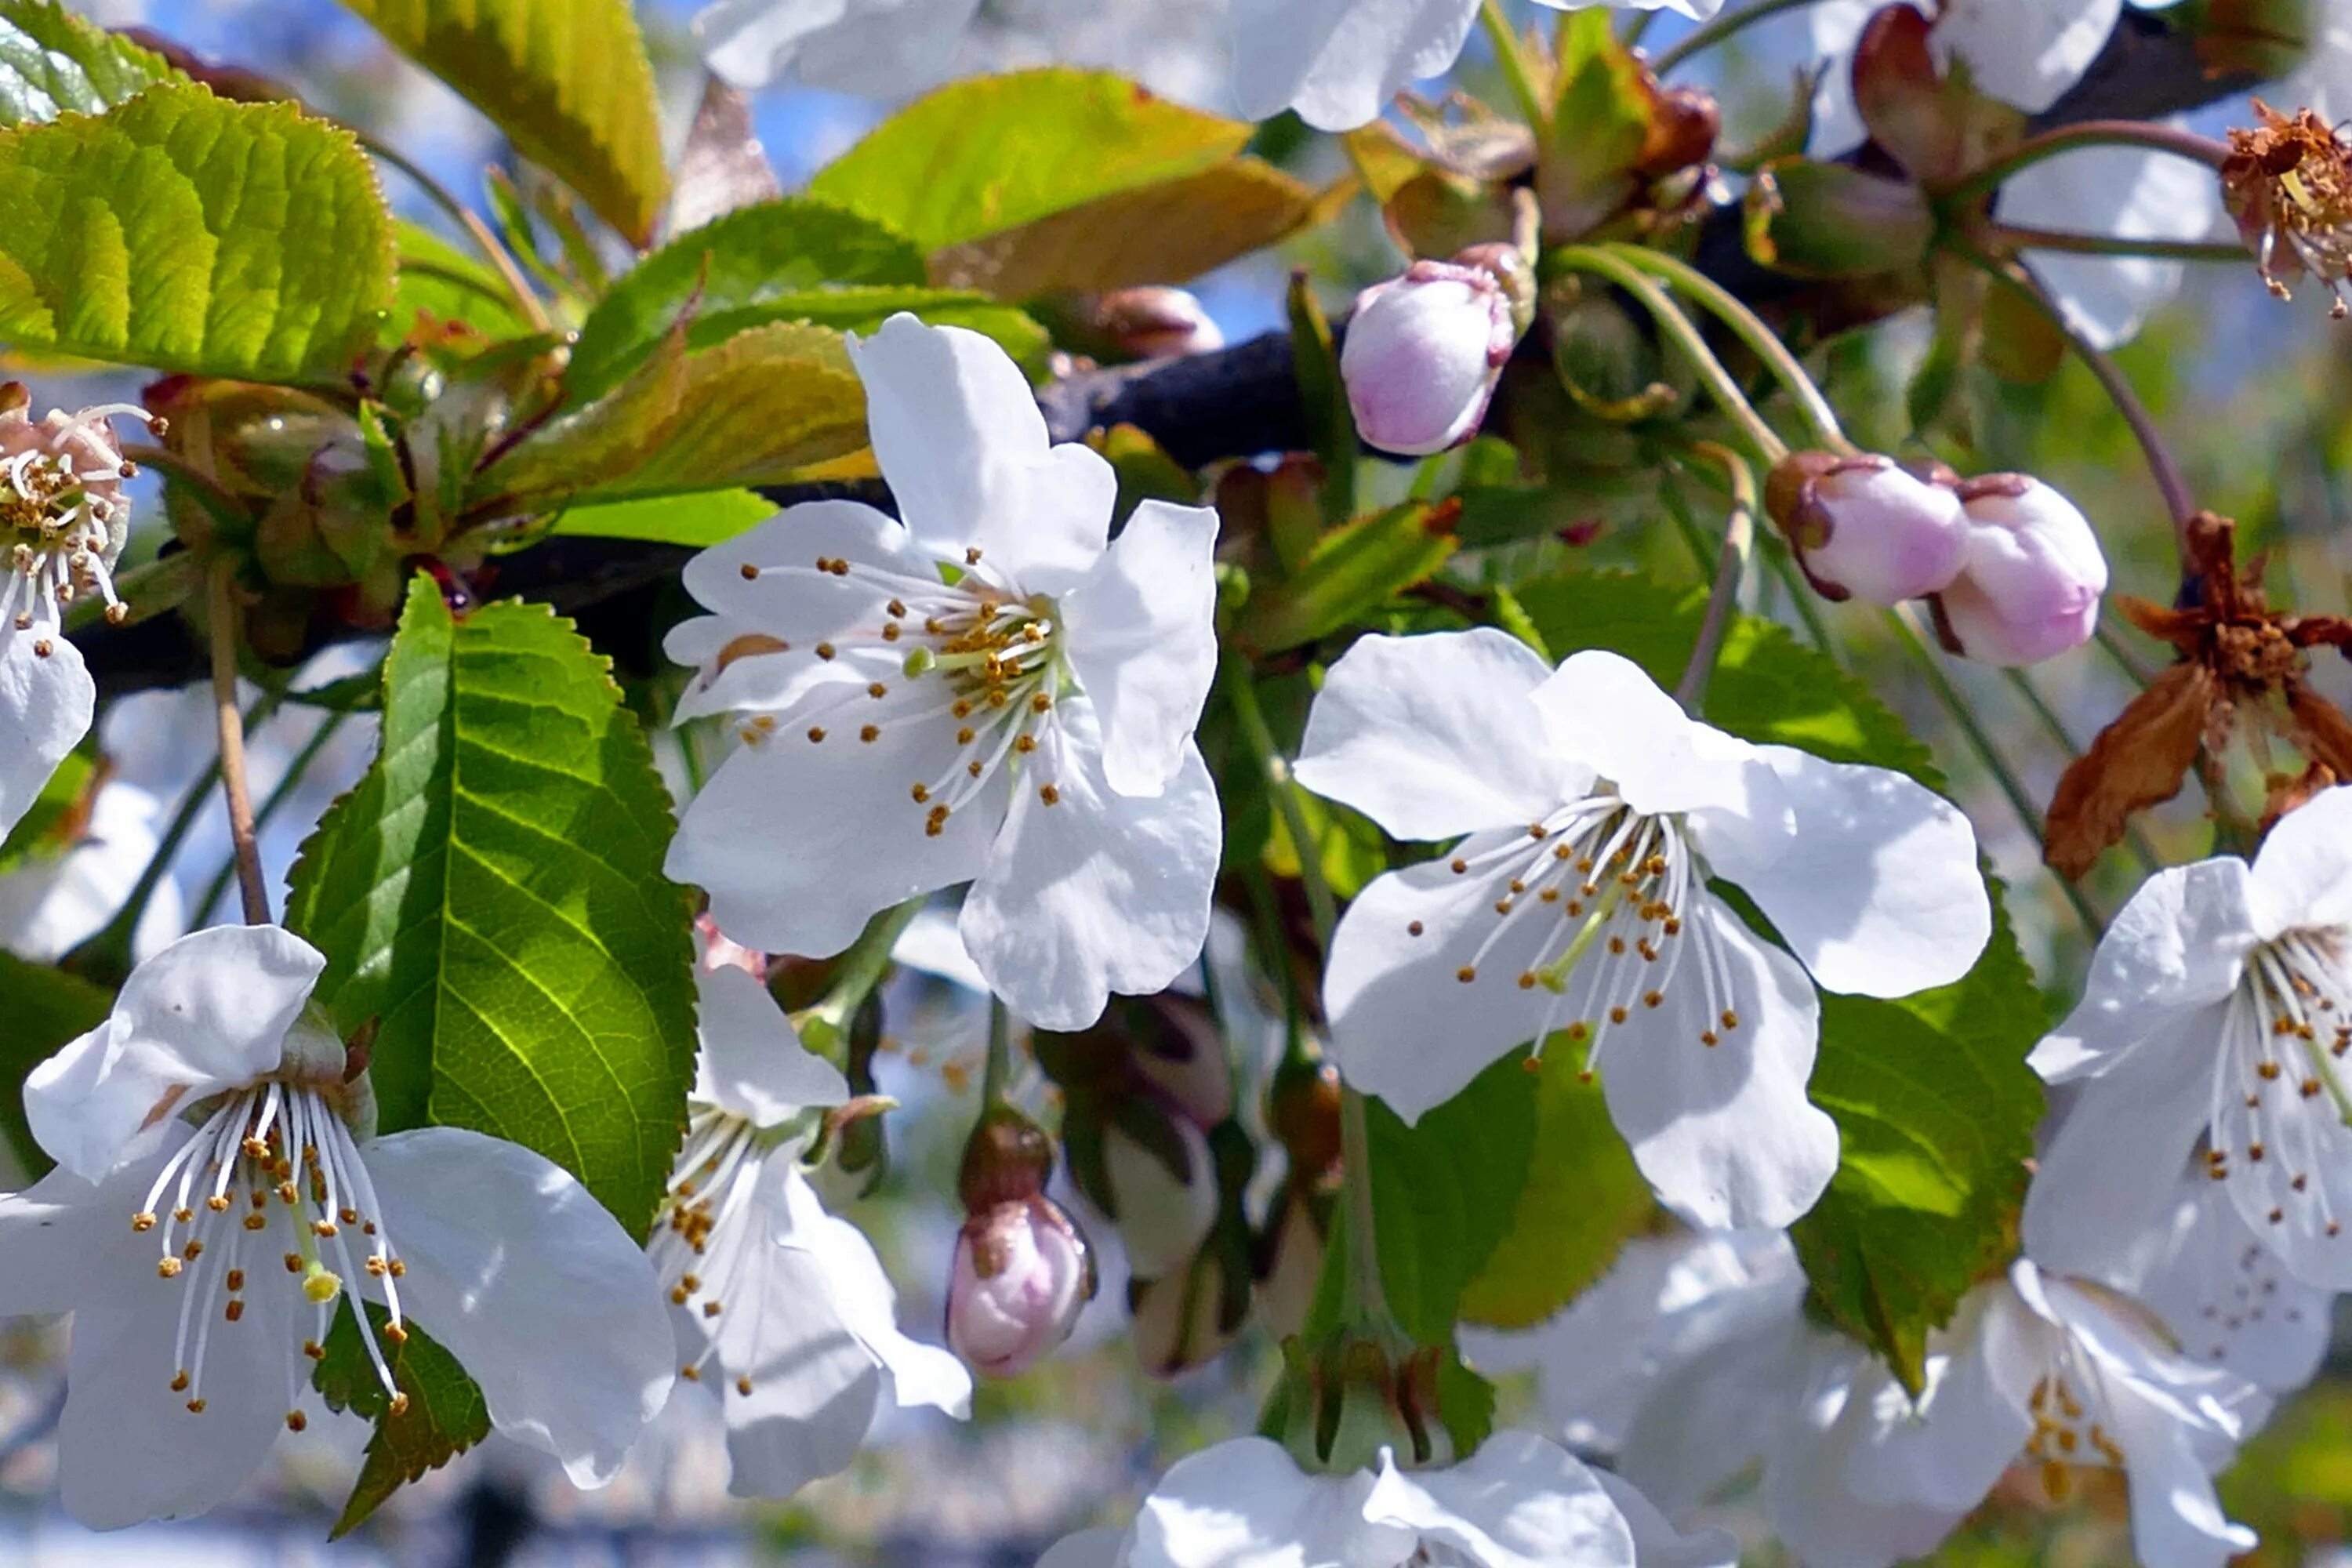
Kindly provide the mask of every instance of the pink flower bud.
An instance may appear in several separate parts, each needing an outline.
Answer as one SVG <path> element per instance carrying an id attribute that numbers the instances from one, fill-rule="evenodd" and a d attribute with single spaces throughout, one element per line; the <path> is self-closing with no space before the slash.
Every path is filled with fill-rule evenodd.
<path id="1" fill-rule="evenodd" d="M 1885 457 L 1839 458 L 1824 453 L 1797 453 L 1776 469 L 1770 488 L 1773 515 L 1793 546 L 1810 580 L 1825 597 L 1841 601 L 1850 598 L 1887 606 L 1939 591 L 1951 582 L 1965 562 L 1969 535 L 1959 499 L 1948 487 L 1917 478 Z"/>
<path id="2" fill-rule="evenodd" d="M 1511 300 L 1501 281 L 1485 267 L 1421 260 L 1400 277 L 1362 292 L 1347 330 L 1339 364 L 1360 434 L 1373 447 L 1423 457 L 1463 443 L 1476 431 L 1519 334 Z"/>
<path id="3" fill-rule="evenodd" d="M 2095 533 L 2084 514 L 2054 489 L 2023 475 L 1994 475 L 1966 482 L 1958 489 L 1969 527 L 1964 570 L 1937 597 L 1938 625 L 1948 646 L 1968 658 L 2000 667 L 2035 663 L 2084 644 L 2095 631 L 2100 598 L 2108 583 L 2108 566 Z"/>
<path id="4" fill-rule="evenodd" d="M 978 1372 L 996 1378 L 1021 1374 L 1067 1338 L 1082 1309 L 1096 1292 L 1096 1277 L 1089 1248 L 1078 1227 L 1058 1205 L 1042 1196 L 1001 1204 L 966 1220 L 957 1243 L 948 1303 L 948 1339 L 953 1351 Z"/>
<path id="5" fill-rule="evenodd" d="M 1094 324 L 1125 352 L 1141 360 L 1212 353 L 1225 346 L 1224 335 L 1196 296 L 1182 289 L 1162 286 L 1137 286 L 1102 295 L 1095 305 Z"/>

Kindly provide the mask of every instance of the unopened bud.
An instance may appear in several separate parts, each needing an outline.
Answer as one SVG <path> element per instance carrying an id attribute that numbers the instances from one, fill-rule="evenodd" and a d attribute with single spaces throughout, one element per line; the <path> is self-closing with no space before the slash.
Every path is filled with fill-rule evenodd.
<path id="1" fill-rule="evenodd" d="M 1515 254 L 1504 271 L 1475 263 L 1415 261 L 1402 276 L 1363 291 L 1349 324 L 1339 363 L 1359 432 L 1374 447 L 1404 455 L 1427 456 L 1463 443 L 1475 434 L 1525 323 L 1508 282 L 1526 275 Z"/>
<path id="2" fill-rule="evenodd" d="M 1156 1279 L 1176 1271 L 1193 1255 L 1215 1222 L 1219 1195 L 1216 1173 L 1208 1143 L 1201 1129 L 1183 1116 L 1161 1116 L 1149 1128 L 1150 1145 L 1118 1123 L 1105 1129 L 1102 1156 L 1112 1207 L 1132 1273 L 1142 1279 Z"/>
<path id="3" fill-rule="evenodd" d="M 1133 1339 L 1138 1363 L 1151 1375 L 1171 1379 L 1218 1358 L 1234 1343 L 1247 1321 L 1250 1298 L 1246 1280 L 1235 1278 L 1217 1248 L 1202 1251 L 1182 1271 L 1161 1279 L 1132 1280 L 1129 1293 Z"/>
<path id="4" fill-rule="evenodd" d="M 1090 1250 L 1080 1228 L 1061 1207 L 1041 1195 L 999 1205 L 967 1220 L 958 1238 L 948 1300 L 948 1338 L 953 1351 L 984 1376 L 1009 1377 L 1020 1374 L 1066 1341 L 1085 1305 L 1097 1291 L 1097 1277 Z"/>
<path id="5" fill-rule="evenodd" d="M 1797 452 L 1775 467 L 1767 485 L 1767 506 L 1818 592 L 1837 602 L 1851 598 L 1886 606 L 1937 592 L 1950 584 L 1966 561 L 1969 535 L 1959 499 L 1949 487 L 1916 477 L 1885 457 L 1841 458 L 1823 452 Z"/>
<path id="6" fill-rule="evenodd" d="M 1139 359 L 1152 359 L 1210 353 L 1225 347 L 1224 334 L 1196 297 L 1183 289 L 1161 286 L 1140 286 L 1115 290 L 1099 297 L 1094 308 L 1094 326 L 1126 353 Z"/>
<path id="7" fill-rule="evenodd" d="M 1971 659 L 2005 668 L 2034 663 L 2084 645 L 2095 632 L 2100 598 L 2108 584 L 2108 565 L 2084 514 L 2051 486 L 2021 475 L 1994 475 L 1966 482 L 1959 490 L 1969 525 L 1966 563 L 1958 576 L 1937 596 L 1937 623 L 1948 647 Z"/>
<path id="8" fill-rule="evenodd" d="M 1042 1194 L 1053 1169 L 1055 1157 L 1052 1141 L 1034 1121 L 1015 1109 L 1000 1105 L 985 1112 L 966 1143 L 960 1173 L 959 1194 L 969 1215 L 979 1215 L 1003 1205 L 1027 1201 Z"/>

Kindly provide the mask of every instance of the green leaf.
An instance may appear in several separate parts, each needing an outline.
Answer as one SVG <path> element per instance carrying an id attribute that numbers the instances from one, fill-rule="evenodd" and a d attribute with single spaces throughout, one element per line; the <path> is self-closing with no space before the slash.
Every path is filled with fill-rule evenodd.
<path id="1" fill-rule="evenodd" d="M 79 977 L 0 952 L 0 994 L 7 998 L 7 1022 L 0 1038 L 0 1132 L 28 1177 L 44 1174 L 53 1163 L 32 1137 L 18 1087 L 32 1068 L 60 1047 L 96 1026 L 110 1012 L 112 994 Z"/>
<path id="2" fill-rule="evenodd" d="M 1650 1188 L 1614 1127 L 1597 1082 L 1584 1079 L 1579 1051 L 1563 1047 L 1546 1052 L 1536 1078 L 1537 1122 L 1532 1157 L 1507 1231 L 1463 1294 L 1460 1313 L 1467 1321 L 1503 1329 L 1527 1329 L 1552 1316 L 1606 1272 L 1626 1240 L 1642 1232 L 1656 1211 Z"/>
<path id="3" fill-rule="evenodd" d="M 7 0 L 0 5 L 0 129 L 51 121 L 65 113 L 100 114 L 161 81 L 178 79 L 178 74 L 159 56 L 123 37 L 99 26 L 52 0 Z"/>
<path id="4" fill-rule="evenodd" d="M 488 1436 L 492 1427 L 484 1395 L 453 1355 L 412 1324 L 404 1324 L 405 1341 L 396 1345 L 385 1342 L 386 1312 L 373 1302 L 365 1306 L 387 1365 L 408 1404 L 397 1415 L 365 1348 L 348 1296 L 335 1318 L 312 1384 L 331 1408 L 375 1422 L 353 1489 L 328 1538 L 339 1539 L 362 1523 L 403 1484 L 413 1482 Z"/>
<path id="5" fill-rule="evenodd" d="M 397 266 L 395 299 L 383 335 L 386 342 L 397 342 L 415 328 L 420 311 L 442 321 L 462 321 L 494 341 L 528 336 L 533 329 L 516 309 L 499 275 L 474 254 L 447 242 L 430 230 L 405 219 L 395 223 Z"/>
<path id="6" fill-rule="evenodd" d="M 1044 69 L 955 82 L 911 103 L 813 178 L 808 193 L 887 223 L 929 252 L 1013 229 L 1124 191 L 1196 174 L 1239 153 L 1253 134 L 1252 126 L 1167 103 L 1114 74 Z"/>
<path id="7" fill-rule="evenodd" d="M 347 7 L 372 22 L 393 44 L 457 89 L 508 134 L 521 153 L 570 184 L 597 214 L 636 245 L 649 238 L 667 190 L 655 83 L 640 32 L 627 0 L 343 0 Z"/>
<path id="8" fill-rule="evenodd" d="M 0 842 L 0 874 L 7 873 L 35 858 L 68 847 L 63 844 L 51 844 L 51 837 L 82 803 L 90 786 L 94 767 L 91 753 L 87 745 L 66 755 L 13 829 Z"/>
<path id="9" fill-rule="evenodd" d="M 372 337 L 393 292 L 391 228 L 374 174 L 349 132 L 303 116 L 290 105 L 232 103 L 197 87 L 165 83 L 100 118 L 75 117 L 0 133 L 0 341 L 89 357 L 261 382 L 338 375 Z"/>
<path id="10" fill-rule="evenodd" d="M 600 500 L 742 487 L 789 480 L 800 468 L 855 452 L 866 445 L 865 396 L 840 335 L 829 329 L 781 321 L 739 332 L 713 348 L 691 352 L 678 331 L 627 381 L 604 397 L 542 426 L 474 480 L 476 497 L 501 497 L 510 509 L 543 508 L 559 500 Z"/>
<path id="11" fill-rule="evenodd" d="M 1745 240 L 1748 255 L 1759 264 L 1787 273 L 1812 279 L 1857 277 L 1917 268 L 1935 237 L 1937 219 L 1918 186 L 1844 165 L 1794 157 L 1777 162 L 1760 170 L 1743 201 Z"/>
<path id="12" fill-rule="evenodd" d="M 1398 1323 L 1423 1344 L 1449 1345 L 1463 1294 L 1510 1229 L 1535 1146 L 1538 1119 L 1532 1082 L 1517 1054 L 1495 1062 L 1459 1094 L 1409 1127 L 1379 1100 L 1367 1100 L 1369 1158 L 1375 1203 L 1375 1236 L 1390 1308 Z"/>
<path id="13" fill-rule="evenodd" d="M 732 539 L 777 512 L 776 504 L 751 490 L 734 489 L 571 507 L 560 514 L 550 531 L 554 534 L 638 540 L 701 549 Z"/>
<path id="14" fill-rule="evenodd" d="M 331 956 L 318 993 L 346 1033 L 377 1018 L 373 1075 L 386 1131 L 430 1123 L 467 1127 L 524 1145 L 570 1170 L 636 1236 L 646 1233 L 678 1143 L 696 1043 L 688 900 L 661 872 L 672 826 L 669 800 L 606 665 L 568 624 L 542 606 L 496 603 L 454 621 L 429 578 L 414 583 L 384 672 L 383 742 L 376 763 L 309 841 L 293 875 L 286 922 Z"/>
<path id="15" fill-rule="evenodd" d="M 763 310 L 773 300 L 806 297 L 832 285 L 926 288 L 929 282 L 921 248 L 887 225 L 827 202 L 795 197 L 767 201 L 730 213 L 669 241 L 619 279 L 583 322 L 565 382 L 573 397 L 591 400 L 622 382 L 685 317 L 699 331 L 730 321 L 717 335 L 723 337 L 742 325 L 791 318 Z"/>
<path id="16" fill-rule="evenodd" d="M 1790 1228 L 1816 1298 L 1838 1324 L 1876 1347 L 1915 1393 L 1924 1385 L 1926 1335 L 1944 1323 L 1970 1285 L 2013 1256 L 2034 1131 L 2046 1107 L 2041 1081 L 2024 1061 L 2048 1022 L 2043 1000 L 2002 910 L 1992 942 L 1973 972 L 1958 984 L 1895 1002 L 1823 994 L 1821 1048 L 1810 1095 L 1838 1121 L 1842 1141 L 1841 1167 L 1819 1206 Z"/>
<path id="17" fill-rule="evenodd" d="M 1461 509 L 1451 500 L 1439 502 L 1412 501 L 1354 521 L 1322 536 L 1300 570 L 1287 580 L 1255 587 L 1234 626 L 1235 640 L 1258 653 L 1273 653 L 1317 640 L 1363 618 L 1396 594 L 1429 578 L 1448 560 L 1456 545 L 1452 529 Z"/>

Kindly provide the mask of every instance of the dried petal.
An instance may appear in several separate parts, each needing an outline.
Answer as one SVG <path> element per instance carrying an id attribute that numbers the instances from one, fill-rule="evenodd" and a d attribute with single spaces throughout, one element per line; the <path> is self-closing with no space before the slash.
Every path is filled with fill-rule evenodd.
<path id="1" fill-rule="evenodd" d="M 2290 738 L 2307 761 L 2328 769 L 2339 779 L 2352 778 L 2352 723 L 2336 704 L 2298 678 L 2282 682 L 2291 719 Z"/>
<path id="2" fill-rule="evenodd" d="M 2182 662 L 2165 671 L 2107 727 L 2061 780 L 2048 816 L 2044 859 L 2063 875 L 2079 879 L 2105 849 L 2122 839 L 2131 815 L 2177 795 L 2201 747 L 2210 719 L 2224 695 L 2214 673 L 2202 663 Z"/>

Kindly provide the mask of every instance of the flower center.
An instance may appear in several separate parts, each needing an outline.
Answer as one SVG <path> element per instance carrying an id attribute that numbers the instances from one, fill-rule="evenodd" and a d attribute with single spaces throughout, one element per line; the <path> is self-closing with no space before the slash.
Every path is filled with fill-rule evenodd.
<path id="1" fill-rule="evenodd" d="M 95 592 L 105 601 L 109 619 L 120 623 L 128 614 L 115 593 L 110 568 L 121 549 L 130 503 L 121 495 L 121 482 L 137 470 L 119 454 L 107 420 L 119 416 L 161 424 L 134 405 L 101 405 L 36 427 L 15 416 L 16 428 L 0 432 L 0 445 L 29 439 L 38 443 L 0 459 L 0 555 L 7 574 L 0 583 L 0 621 L 21 630 L 60 620 L 65 606 Z"/>
<path id="2" fill-rule="evenodd" d="M 2071 1335 L 2064 1337 L 2049 1370 L 2034 1384 L 2027 1405 L 2035 1426 L 2024 1449 L 2027 1458 L 2038 1462 L 2042 1486 L 2053 1502 L 2063 1502 L 2072 1496 L 2075 1468 L 2123 1468 L 2126 1456 L 2076 1390 L 2080 1385 L 2095 1401 L 2099 1396 L 2096 1371 L 2078 1364 L 2081 1357 Z"/>
<path id="3" fill-rule="evenodd" d="M 1534 1052 L 1565 1022 L 1570 1041 L 1587 1047 L 1585 1074 L 1596 1072 L 1608 1035 L 1640 1010 L 1657 1010 L 1687 963 L 1706 997 L 1699 1041 L 1711 1048 L 1740 1023 L 1729 1003 L 1734 990 L 1728 958 L 1710 923 L 1685 923 L 1694 899 L 1704 892 L 1704 872 L 1675 818 L 1634 813 L 1611 790 L 1565 805 L 1547 819 L 1474 855 L 1456 854 L 1449 868 L 1458 877 L 1483 873 L 1503 889 L 1492 905 L 1496 922 L 1455 977 L 1465 985 L 1488 978 L 1486 960 L 1507 935 L 1535 921 L 1548 925 L 1533 961 L 1511 978 L 1520 990 L 1547 989 L 1554 998 L 1536 1038 Z"/>
<path id="4" fill-rule="evenodd" d="M 160 1233 L 159 1275 L 183 1292 L 175 1339 L 173 1392 L 184 1394 L 190 1412 L 203 1413 L 205 1367 L 214 1331 L 237 1331 L 251 1291 L 270 1288 L 298 1292 L 315 1313 L 315 1329 L 302 1349 L 312 1361 L 322 1359 L 331 1312 L 346 1281 L 362 1272 L 380 1286 L 388 1310 L 383 1337 L 395 1347 L 407 1339 L 396 1282 L 406 1272 L 386 1237 L 374 1189 L 349 1130 L 318 1089 L 273 1079 L 226 1095 L 161 1168 L 131 1226 L 140 1233 Z M 355 1300 L 353 1313 L 368 1353 L 396 1415 L 406 1408 L 364 1310 Z M 302 1429 L 298 1390 L 289 1373 L 288 1426 Z"/>
<path id="5" fill-rule="evenodd" d="M 2352 1127 L 2352 1085 L 2346 1081 L 2343 1058 L 2352 1050 L 2352 975 L 2346 963 L 2345 933 L 2329 929 L 2290 931 L 2250 954 L 2239 988 L 2230 1002 L 2206 1163 L 2213 1180 L 2228 1180 L 2241 1153 L 2250 1166 L 2274 1160 L 2290 1163 L 2286 1189 L 2298 1200 L 2315 1204 L 2326 1236 L 2342 1234 L 2325 1184 L 2309 1181 L 2310 1170 L 2343 1152 L 2320 1146 L 2331 1127 Z M 2274 1205 L 2265 1216 L 2273 1225 L 2285 1223 L 2284 1205 Z"/>
<path id="6" fill-rule="evenodd" d="M 667 1286 L 672 1306 L 698 1312 L 704 1321 L 719 1320 L 743 1283 L 747 1264 L 768 1238 L 747 1221 L 769 1150 L 759 1130 L 747 1119 L 714 1108 L 696 1110 L 656 1221 L 649 1250 L 657 1275 Z M 709 1333 L 701 1354 L 680 1369 L 682 1377 L 697 1382 L 717 1350 L 717 1335 Z M 733 1384 L 740 1394 L 750 1395 L 753 1386 L 747 1371 Z"/>
<path id="7" fill-rule="evenodd" d="M 803 714 L 808 742 L 875 744 L 896 727 L 931 724 L 951 728 L 955 741 L 950 762 L 935 775 L 910 779 L 908 791 L 929 837 L 940 837 L 953 814 L 977 797 L 1001 768 L 1022 773 L 1058 771 L 1058 729 L 1052 720 L 1056 702 L 1076 686 L 1061 648 L 1059 610 L 1049 596 L 1025 595 L 985 564 L 976 548 L 953 570 L 954 581 L 931 580 L 844 559 L 819 556 L 812 567 L 742 567 L 747 579 L 776 573 L 830 575 L 872 591 L 879 611 L 870 621 L 814 645 L 821 662 L 883 653 L 898 667 Z M 764 743 L 775 721 L 762 714 L 742 728 L 746 743 Z M 1049 777 L 1036 782 L 1038 796 L 1046 806 L 1059 804 L 1061 790 Z M 789 645 L 758 637 L 740 653 L 789 652 Z"/>

